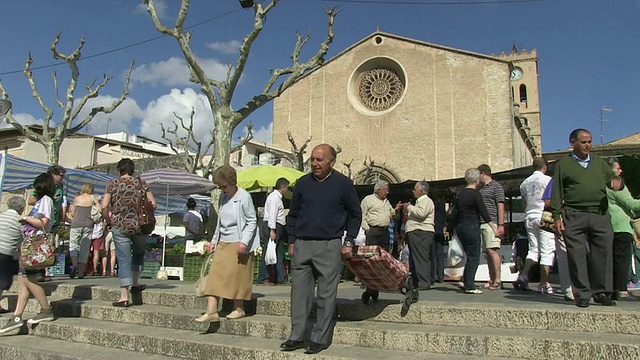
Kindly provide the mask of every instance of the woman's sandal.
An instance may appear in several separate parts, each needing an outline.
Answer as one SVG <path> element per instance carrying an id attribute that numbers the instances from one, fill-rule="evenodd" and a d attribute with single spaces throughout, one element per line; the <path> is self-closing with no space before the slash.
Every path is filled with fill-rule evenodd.
<path id="1" fill-rule="evenodd" d="M 502 286 L 501 282 L 497 281 L 499 282 L 495 282 L 488 287 L 487 289 L 492 290 L 498 290 L 502 288 Z"/>

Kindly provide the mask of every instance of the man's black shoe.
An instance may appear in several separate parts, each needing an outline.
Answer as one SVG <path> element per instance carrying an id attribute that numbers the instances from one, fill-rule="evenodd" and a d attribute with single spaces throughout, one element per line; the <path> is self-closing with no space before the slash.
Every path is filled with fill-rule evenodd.
<path id="1" fill-rule="evenodd" d="M 282 351 L 291 351 L 304 348 L 305 346 L 305 342 L 303 341 L 287 340 L 281 344 L 280 347 Z"/>
<path id="2" fill-rule="evenodd" d="M 316 354 L 325 349 L 325 346 L 322 344 L 316 343 L 312 341 L 310 341 L 306 347 L 305 355 L 306 354 Z"/>
<path id="3" fill-rule="evenodd" d="M 593 296 L 594 300 L 594 302 L 603 306 L 615 306 L 617 305 L 615 301 L 611 299 L 611 297 L 605 294 L 601 293 Z"/>
<path id="4" fill-rule="evenodd" d="M 590 299 L 576 299 L 576 306 L 584 308 L 589 307 L 589 305 Z"/>

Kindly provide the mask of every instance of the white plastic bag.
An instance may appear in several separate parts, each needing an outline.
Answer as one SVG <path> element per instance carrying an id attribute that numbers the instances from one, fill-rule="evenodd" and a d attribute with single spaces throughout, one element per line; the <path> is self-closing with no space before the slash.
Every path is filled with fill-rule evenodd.
<path id="1" fill-rule="evenodd" d="M 363 228 L 361 227 L 360 226 L 359 232 L 357 236 L 354 240 L 354 244 L 357 246 L 364 246 L 366 243 L 366 236 Z"/>
<path id="2" fill-rule="evenodd" d="M 447 267 L 463 267 L 466 262 L 466 255 L 463 250 L 462 245 L 457 235 L 455 233 L 449 243 L 447 261 Z"/>
<path id="3" fill-rule="evenodd" d="M 268 242 L 267 248 L 264 259 L 266 265 L 274 265 L 277 263 L 276 246 L 275 242 L 274 241 L 270 239 Z"/>

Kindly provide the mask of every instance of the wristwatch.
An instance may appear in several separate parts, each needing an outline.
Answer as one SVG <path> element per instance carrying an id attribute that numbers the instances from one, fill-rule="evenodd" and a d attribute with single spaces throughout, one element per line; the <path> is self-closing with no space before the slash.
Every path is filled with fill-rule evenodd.
<path id="1" fill-rule="evenodd" d="M 354 245 L 354 242 L 351 240 L 345 240 L 344 242 L 344 246 L 351 247 L 355 246 Z"/>
<path id="2" fill-rule="evenodd" d="M 26 222 L 28 217 L 29 216 L 22 216 L 20 220 L 24 222 Z"/>

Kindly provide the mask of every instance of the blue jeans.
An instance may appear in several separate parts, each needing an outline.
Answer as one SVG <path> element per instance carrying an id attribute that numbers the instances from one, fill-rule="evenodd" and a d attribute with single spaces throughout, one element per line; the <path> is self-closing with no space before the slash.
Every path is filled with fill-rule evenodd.
<path id="1" fill-rule="evenodd" d="M 460 240 L 462 246 L 467 258 L 463 274 L 464 290 L 471 290 L 475 289 L 475 277 L 479 263 L 481 242 L 480 230 L 480 226 L 478 223 L 470 222 L 463 222 L 457 224 L 455 228 L 455 232 Z"/>
<path id="2" fill-rule="evenodd" d="M 277 261 L 275 265 L 276 282 L 281 284 L 287 282 L 284 265 L 284 254 L 287 248 L 282 245 L 287 243 L 285 228 L 282 224 L 276 224 L 276 249 Z M 258 278 L 256 281 L 257 284 L 263 284 L 269 280 L 269 270 L 264 258 L 266 254 L 267 243 L 269 238 L 269 231 L 267 223 L 263 221 L 260 222 L 261 230 L 261 243 L 263 251 L 262 252 L 261 261 L 259 269 Z"/>
<path id="3" fill-rule="evenodd" d="M 118 265 L 118 275 L 121 287 L 127 287 L 133 285 L 133 272 L 141 272 L 143 269 L 145 248 L 147 236 L 145 235 L 139 235 L 129 234 L 117 228 L 112 228 L 113 239 L 115 246 Z"/>

